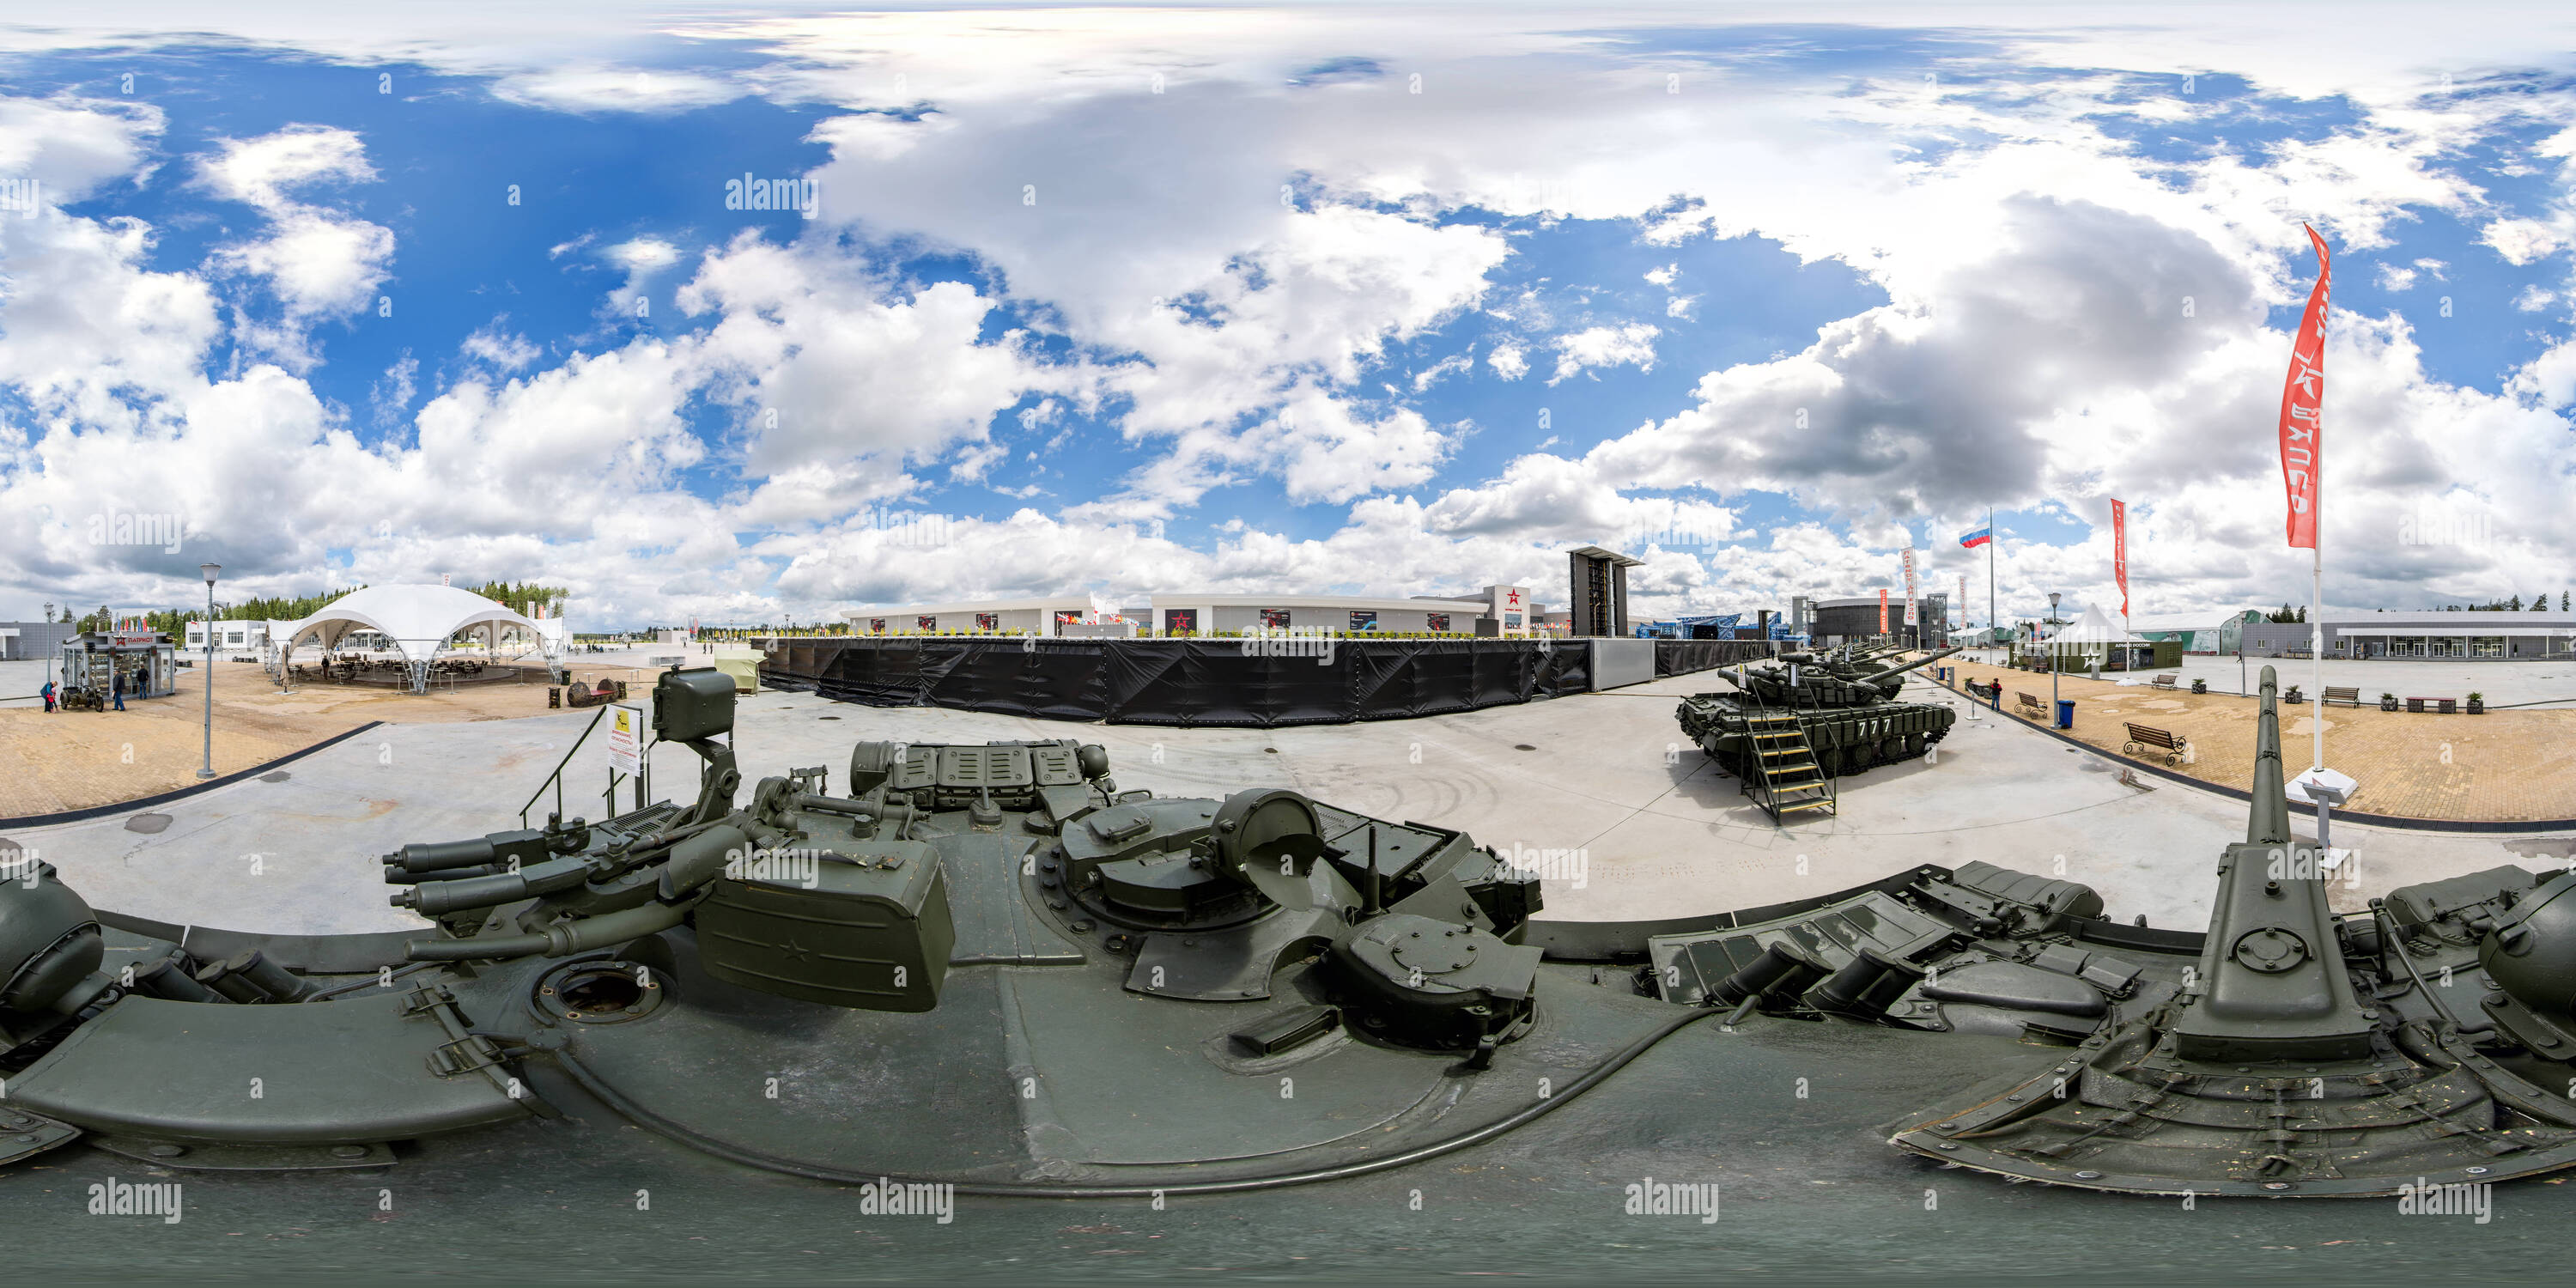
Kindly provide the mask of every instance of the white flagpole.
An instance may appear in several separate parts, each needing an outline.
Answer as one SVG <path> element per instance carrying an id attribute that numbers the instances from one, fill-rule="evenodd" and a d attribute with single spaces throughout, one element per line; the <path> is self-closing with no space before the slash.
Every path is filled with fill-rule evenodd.
<path id="1" fill-rule="evenodd" d="M 2321 678 L 2322 650 L 2321 550 L 2322 543 L 2321 503 L 2318 507 L 2317 540 L 2312 549 L 2312 600 L 2310 618 L 2311 624 L 2313 769 L 2323 769 L 2323 738 L 2324 722 Z M 2320 501 L 2322 492 L 2320 476 L 2318 480 Z M 2317 453 L 2321 465 L 2322 452 Z"/>
<path id="2" fill-rule="evenodd" d="M 1989 610 L 1988 639 L 1981 643 L 1989 648 L 1993 642 L 1993 633 L 1998 624 L 1995 589 L 1995 557 L 1999 537 L 1995 529 L 1994 512 L 1991 506 L 1988 533 L 1990 597 Z"/>

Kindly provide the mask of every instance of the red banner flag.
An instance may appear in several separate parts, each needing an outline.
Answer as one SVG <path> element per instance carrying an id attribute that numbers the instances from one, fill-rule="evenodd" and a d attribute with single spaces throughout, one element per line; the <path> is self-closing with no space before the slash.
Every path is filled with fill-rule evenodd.
<path id="1" fill-rule="evenodd" d="M 1889 594 L 1888 589 L 1882 588 L 1878 592 L 1879 601 L 1878 612 L 1878 633 L 1883 635 L 1889 631 L 1889 614 L 1888 610 Z"/>
<path id="2" fill-rule="evenodd" d="M 2324 328 L 2330 288 L 2330 259 L 2327 246 L 2311 227 L 2306 229 L 2319 261 L 2319 275 L 2302 316 L 2283 393 L 2278 432 L 2287 499 L 2287 545 L 2316 549 L 2321 457 L 2321 407 L 2324 377 L 2323 366 Z"/>
<path id="3" fill-rule="evenodd" d="M 2114 534 L 2114 566 L 2122 603 L 2122 616 L 2124 624 L 2131 614 L 2125 551 L 2125 507 L 2121 500 L 2113 497 L 2111 504 Z"/>

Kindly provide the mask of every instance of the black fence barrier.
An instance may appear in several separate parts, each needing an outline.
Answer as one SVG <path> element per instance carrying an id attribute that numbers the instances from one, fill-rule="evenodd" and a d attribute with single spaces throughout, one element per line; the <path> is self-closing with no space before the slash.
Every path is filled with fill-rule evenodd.
<path id="1" fill-rule="evenodd" d="M 1267 727 L 1390 719 L 1456 712 L 1590 691 L 1592 651 L 1584 641 L 1272 639 L 1093 639 L 957 637 L 789 638 L 772 642 L 760 672 L 763 685 L 874 706 L 931 706 L 1045 718 L 1179 726 Z"/>
<path id="2" fill-rule="evenodd" d="M 1760 640 L 1691 640 L 1670 639 L 1656 641 L 1655 675 L 1660 678 L 1763 660 L 1772 656 L 1772 642 Z"/>

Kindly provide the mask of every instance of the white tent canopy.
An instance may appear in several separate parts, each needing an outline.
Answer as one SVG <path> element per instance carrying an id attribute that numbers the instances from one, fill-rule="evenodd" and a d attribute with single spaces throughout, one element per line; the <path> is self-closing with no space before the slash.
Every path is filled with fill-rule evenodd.
<path id="1" fill-rule="evenodd" d="M 308 639 L 330 650 L 353 631 L 372 630 L 390 640 L 416 672 L 423 672 L 460 632 L 478 632 L 487 647 L 495 647 L 506 630 L 515 626 L 551 660 L 566 636 L 562 619 L 538 622 L 478 594 L 448 585 L 377 585 L 350 593 L 300 621 L 275 624 L 270 635 L 283 656 Z"/>
<path id="2" fill-rule="evenodd" d="M 2052 645 L 2096 647 L 2120 643 L 2143 642 L 2130 635 L 2125 621 L 2106 614 L 2098 607 L 2088 606 L 2078 620 L 2062 626 L 2046 639 Z"/>

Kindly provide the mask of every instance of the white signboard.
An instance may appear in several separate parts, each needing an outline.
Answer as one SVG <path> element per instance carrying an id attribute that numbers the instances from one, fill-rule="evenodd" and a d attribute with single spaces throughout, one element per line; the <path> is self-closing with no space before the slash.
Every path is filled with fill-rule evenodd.
<path id="1" fill-rule="evenodd" d="M 640 707 L 616 705 L 609 708 L 610 731 L 607 744 L 611 768 L 631 776 L 641 774 L 645 725 L 645 715 Z"/>

